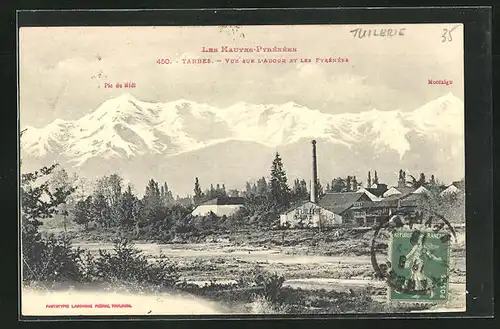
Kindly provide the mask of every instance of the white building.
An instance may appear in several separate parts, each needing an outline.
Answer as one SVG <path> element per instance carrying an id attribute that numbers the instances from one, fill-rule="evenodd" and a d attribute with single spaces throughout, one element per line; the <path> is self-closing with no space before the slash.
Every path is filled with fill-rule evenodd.
<path id="1" fill-rule="evenodd" d="M 194 216 L 205 216 L 212 212 L 216 215 L 220 217 L 224 215 L 228 216 L 232 215 L 239 209 L 244 206 L 244 198 L 240 197 L 220 197 L 218 198 L 212 199 L 202 204 L 195 208 L 191 214 Z"/>
<path id="2" fill-rule="evenodd" d="M 303 203 L 292 208 L 286 212 L 280 215 L 280 227 L 297 228 L 330 227 L 336 225 L 342 224 L 342 216 L 333 212 L 310 201 L 304 201 Z"/>
<path id="3" fill-rule="evenodd" d="M 449 186 L 439 194 L 441 195 L 439 196 L 443 196 L 457 194 L 461 191 L 459 188 L 452 184 L 452 185 Z"/>

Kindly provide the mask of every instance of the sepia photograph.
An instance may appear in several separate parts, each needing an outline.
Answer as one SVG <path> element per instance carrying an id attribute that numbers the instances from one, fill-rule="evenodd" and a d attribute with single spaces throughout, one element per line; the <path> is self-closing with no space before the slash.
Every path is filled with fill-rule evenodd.
<path id="1" fill-rule="evenodd" d="M 19 106 L 21 314 L 25 316 L 133 315 L 382 314 L 466 311 L 464 84 L 464 25 L 448 24 L 169 26 L 125 26 L 19 27 Z"/>

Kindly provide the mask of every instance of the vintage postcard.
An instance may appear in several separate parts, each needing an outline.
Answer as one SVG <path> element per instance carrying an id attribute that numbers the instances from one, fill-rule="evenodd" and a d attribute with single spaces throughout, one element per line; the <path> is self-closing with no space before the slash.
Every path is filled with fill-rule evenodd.
<path id="1" fill-rule="evenodd" d="M 465 284 L 464 25 L 450 24 L 353 25 L 26 27 L 19 28 L 19 102 L 21 181 L 21 311 L 24 316 L 315 314 L 445 312 L 465 311 Z"/>

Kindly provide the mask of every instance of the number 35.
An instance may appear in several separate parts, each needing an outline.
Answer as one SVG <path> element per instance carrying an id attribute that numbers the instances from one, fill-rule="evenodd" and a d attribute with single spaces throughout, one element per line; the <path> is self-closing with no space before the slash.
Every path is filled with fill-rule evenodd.
<path id="1" fill-rule="evenodd" d="M 456 26 L 451 29 L 444 28 L 443 31 L 443 33 L 441 37 L 442 38 L 441 41 L 444 42 L 450 42 L 452 41 L 452 37 L 451 33 L 459 26 Z"/>
<path id="2" fill-rule="evenodd" d="M 451 30 L 445 28 L 444 30 L 443 28 L 443 32 L 441 41 L 444 42 L 448 41 L 452 41 Z"/>

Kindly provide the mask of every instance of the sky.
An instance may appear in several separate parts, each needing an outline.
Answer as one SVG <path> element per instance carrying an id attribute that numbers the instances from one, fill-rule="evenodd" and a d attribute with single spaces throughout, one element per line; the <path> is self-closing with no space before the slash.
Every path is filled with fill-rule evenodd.
<path id="1" fill-rule="evenodd" d="M 240 101 L 259 104 L 281 104 L 291 101 L 328 113 L 362 112 L 373 109 L 409 111 L 450 92 L 463 101 L 463 26 L 459 24 L 413 24 L 409 25 L 333 25 L 206 27 L 22 27 L 19 33 L 19 82 L 20 102 L 19 113 L 21 124 L 42 127 L 56 119 L 75 120 L 92 111 L 105 101 L 126 92 L 143 101 L 162 102 L 185 99 L 224 108 Z M 277 53 L 202 53 L 202 47 L 283 47 L 296 48 L 297 52 Z M 225 64 L 224 59 L 294 58 L 299 59 L 296 63 L 274 64 L 263 63 L 243 64 Z M 398 33 L 402 28 L 405 35 L 358 37 L 351 31 L 357 28 L 372 30 L 393 29 Z M 182 58 L 222 59 L 212 64 L 182 64 Z M 129 89 L 104 88 L 104 82 L 115 83 L 134 82 L 136 87 Z M 316 63 L 315 59 L 328 57 L 349 59 L 342 63 Z M 428 79 L 453 81 L 450 85 L 428 84 Z M 443 37 L 443 29 L 453 29 L 452 36 Z M 157 59 L 169 59 L 173 64 L 158 64 Z M 307 58 L 313 60 L 307 63 L 299 60 Z"/>

